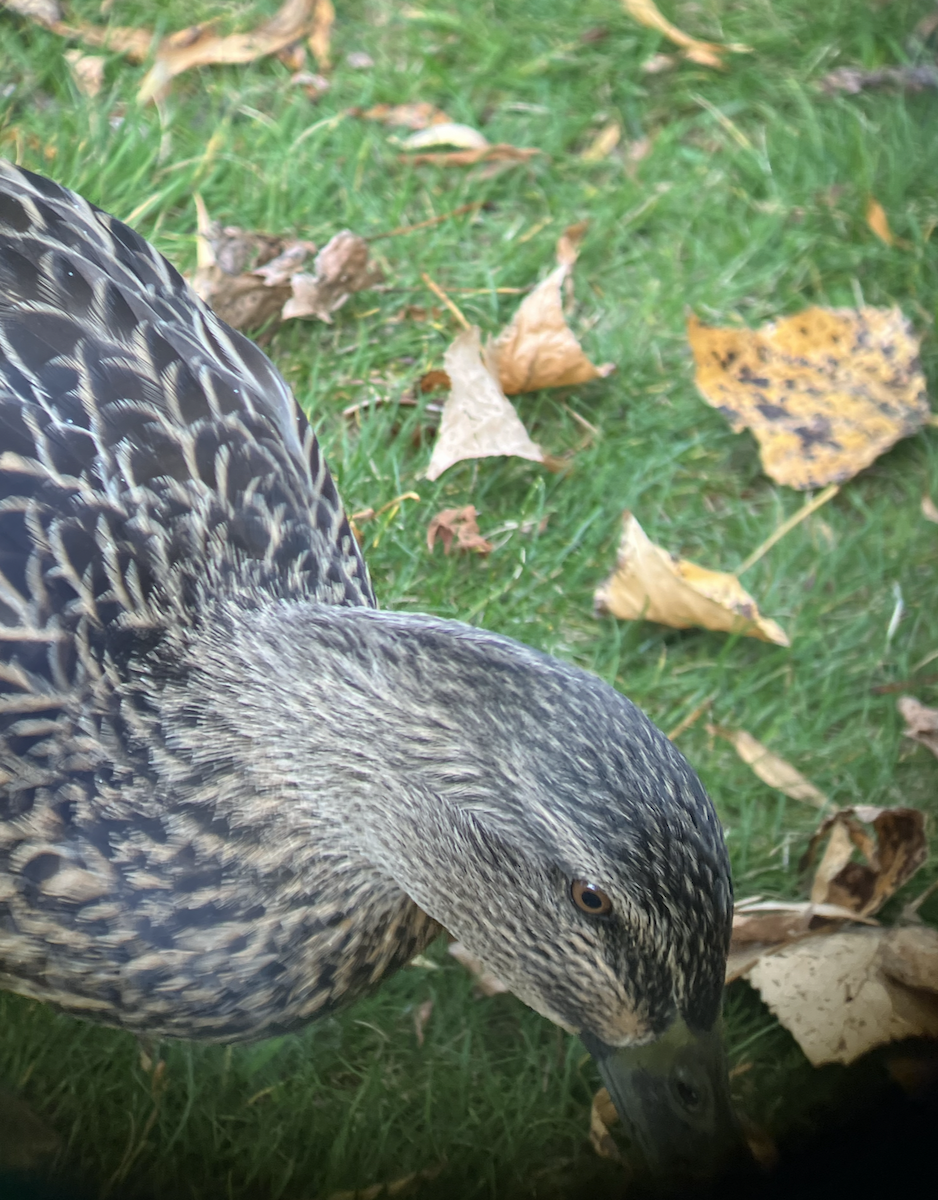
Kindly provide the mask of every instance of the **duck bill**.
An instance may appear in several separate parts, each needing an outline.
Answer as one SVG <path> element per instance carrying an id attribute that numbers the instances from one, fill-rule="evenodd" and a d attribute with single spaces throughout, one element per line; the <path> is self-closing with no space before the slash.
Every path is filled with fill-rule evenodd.
<path id="1" fill-rule="evenodd" d="M 695 1032 L 682 1020 L 676 1020 L 662 1036 L 650 1044 L 636 1047 L 610 1047 L 588 1034 L 581 1034 L 581 1040 L 593 1056 L 623 1124 L 625 1134 L 634 1149 L 634 1169 L 662 1188 L 711 1179 L 745 1160 L 747 1154 L 741 1130 L 730 1100 L 728 1077 L 719 1021 L 709 1032 Z"/>

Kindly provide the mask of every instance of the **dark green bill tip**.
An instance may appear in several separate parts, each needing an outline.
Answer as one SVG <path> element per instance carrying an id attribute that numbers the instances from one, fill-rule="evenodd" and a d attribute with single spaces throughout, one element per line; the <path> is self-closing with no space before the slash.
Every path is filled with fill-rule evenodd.
<path id="1" fill-rule="evenodd" d="M 710 1032 L 694 1032 L 679 1018 L 655 1042 L 627 1049 L 608 1046 L 586 1032 L 580 1038 L 593 1057 L 622 1121 L 627 1138 L 637 1152 L 629 1165 L 662 1185 L 711 1180 L 745 1161 L 748 1154 L 730 1099 L 726 1064 L 719 1021 Z"/>

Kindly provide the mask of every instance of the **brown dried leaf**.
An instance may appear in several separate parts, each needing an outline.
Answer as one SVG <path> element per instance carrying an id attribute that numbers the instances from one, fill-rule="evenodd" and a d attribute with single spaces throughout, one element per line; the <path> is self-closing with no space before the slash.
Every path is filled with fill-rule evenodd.
<path id="1" fill-rule="evenodd" d="M 485 358 L 488 369 L 497 376 L 506 395 L 537 390 L 542 388 L 569 386 L 607 377 L 615 368 L 610 362 L 597 367 L 587 357 L 566 322 L 563 311 L 561 288 L 570 271 L 570 263 L 562 263 L 523 300 L 508 326 L 493 340 L 486 343 Z"/>
<path id="2" fill-rule="evenodd" d="M 599 131 L 584 151 L 579 156 L 584 163 L 596 163 L 606 158 L 618 144 L 621 138 L 621 127 L 618 121 L 612 121 Z"/>
<path id="3" fill-rule="evenodd" d="M 923 744 L 938 757 L 938 709 L 927 707 L 911 696 L 902 696 L 897 702 L 897 707 L 907 726 L 903 735 Z"/>
<path id="4" fill-rule="evenodd" d="M 79 90 L 88 97 L 96 97 L 100 92 L 103 84 L 106 59 L 102 56 L 86 55 L 80 51 L 73 49 L 65 52 L 64 57 L 69 65 L 72 75 Z"/>
<path id="5" fill-rule="evenodd" d="M 478 959 L 464 946 L 459 941 L 450 943 L 448 953 L 468 971 L 475 977 L 475 988 L 482 996 L 492 996 L 510 991 L 497 977 L 487 971 L 482 962 Z"/>
<path id="6" fill-rule="evenodd" d="M 822 808 L 828 801 L 827 796 L 788 762 L 775 754 L 744 729 L 731 729 L 717 725 L 707 724 L 708 733 L 727 739 L 733 746 L 739 756 L 763 782 L 781 791 L 791 798 Z"/>
<path id="7" fill-rule="evenodd" d="M 162 40 L 156 54 L 155 62 L 142 81 L 138 94 L 138 99 L 142 104 L 163 95 L 174 77 L 193 67 L 217 64 L 247 63 L 276 52 L 304 37 L 312 29 L 314 0 L 286 0 L 274 16 L 251 32 L 221 36 L 214 34 L 209 25 L 197 25 L 170 35 Z"/>
<path id="8" fill-rule="evenodd" d="M 801 490 L 844 481 L 866 467 L 901 438 L 915 434 L 930 417 L 923 374 L 918 360 L 919 340 L 900 310 L 865 307 L 859 310 L 812 308 L 754 331 L 704 326 L 693 314 L 688 320 L 688 336 L 696 363 L 696 383 L 708 403 L 722 411 L 736 433 L 749 426 L 759 442 L 763 470 L 776 481 Z"/>
<path id="9" fill-rule="evenodd" d="M 926 990 L 938 994 L 938 930 L 924 925 L 910 925 L 893 928 L 884 943 L 881 962 L 883 969 L 889 976 L 908 987 Z"/>
<path id="10" fill-rule="evenodd" d="M 507 164 L 526 161 L 544 152 L 536 148 L 522 148 L 503 143 L 499 143 L 473 149 L 457 150 L 451 152 L 429 153 L 421 153 L 401 156 L 401 161 L 416 164 L 426 163 L 441 166 L 469 166 L 484 162 L 501 163 Z"/>
<path id="11" fill-rule="evenodd" d="M 300 317 L 313 316 L 331 324 L 332 313 L 345 304 L 352 293 L 375 286 L 382 278 L 381 270 L 369 262 L 368 243 L 362 238 L 345 229 L 334 236 L 318 254 L 314 264 L 314 274 L 295 273 L 291 281 L 293 295 L 283 307 L 282 316 L 284 320 Z"/>
<path id="12" fill-rule="evenodd" d="M 427 478 L 433 480 L 458 461 L 494 456 L 517 456 L 537 462 L 545 461 L 541 449 L 531 440 L 512 405 L 482 360 L 478 328 L 473 327 L 461 332 L 447 350 L 444 359 L 444 367 L 452 382 L 451 392 L 444 405 L 440 426 L 427 472 Z"/>
<path id="13" fill-rule="evenodd" d="M 878 1045 L 915 1036 L 938 1037 L 938 996 L 931 995 L 918 981 L 910 987 L 896 979 L 897 958 L 909 969 L 917 960 L 928 965 L 933 931 L 929 931 L 914 956 L 909 947 L 920 927 L 908 927 L 902 930 L 859 928 L 841 931 L 822 938 L 807 938 L 760 958 L 747 976 L 779 1020 L 792 1034 L 815 1067 L 830 1062 L 850 1063 Z"/>
<path id="14" fill-rule="evenodd" d="M 424 394 L 441 389 L 450 389 L 452 385 L 450 378 L 446 371 L 439 369 L 434 369 L 421 376 L 418 382 L 419 391 Z"/>
<path id="15" fill-rule="evenodd" d="M 414 102 L 397 105 L 379 104 L 367 110 L 352 110 L 352 114 L 363 119 L 378 121 L 390 126 L 404 127 L 413 130 L 422 130 L 431 126 L 452 124 L 451 120 L 444 112 L 427 102 Z"/>
<path id="16" fill-rule="evenodd" d="M 928 853 L 924 814 L 917 809 L 905 807 L 852 806 L 840 810 L 823 821 L 811 839 L 802 864 L 806 870 L 813 864 L 820 844 L 828 837 L 828 844 L 817 870 L 811 893 L 811 902 L 837 904 L 861 916 L 871 916 L 901 887 L 908 881 L 925 861 Z M 865 862 L 853 861 L 855 850 L 860 852 Z M 872 826 L 872 836 L 864 826 Z"/>
<path id="17" fill-rule="evenodd" d="M 493 549 L 493 545 L 481 536 L 477 522 L 477 513 L 473 504 L 462 508 L 442 510 L 432 518 L 427 531 L 427 545 L 432 554 L 438 537 L 443 544 L 445 555 L 449 554 L 455 541 L 456 551 L 469 551 L 486 555 Z"/>
<path id="18" fill-rule="evenodd" d="M 335 18 L 335 11 L 331 0 L 315 0 L 312 18 L 312 26 L 308 39 L 308 44 L 320 71 L 325 72 L 331 70 L 330 45 L 331 33 Z"/>
<path id="19" fill-rule="evenodd" d="M 888 246 L 896 245 L 896 240 L 889 226 L 888 219 L 883 207 L 874 197 L 869 198 L 866 213 L 866 222 L 871 231 Z"/>
<path id="20" fill-rule="evenodd" d="M 432 1014 L 434 1003 L 432 999 L 428 999 L 417 1008 L 414 1014 L 414 1023 L 416 1039 L 418 1047 L 423 1047 L 425 1039 L 425 1032 L 426 1026 Z"/>
<path id="21" fill-rule="evenodd" d="M 673 555 L 651 542 L 633 515 L 626 511 L 615 573 L 594 593 L 597 611 L 628 620 L 648 619 L 676 628 L 701 627 L 718 631 L 739 633 L 784 646 L 790 644 L 783 630 L 772 620 L 762 617 L 754 600 L 742 587 L 734 575 L 710 570 Z"/>
<path id="22" fill-rule="evenodd" d="M 749 52 L 751 48 L 738 44 L 719 44 L 704 42 L 687 35 L 664 17 L 652 0 L 622 0 L 623 6 L 628 14 L 642 25 L 658 31 L 671 41 L 682 48 L 684 56 L 697 64 L 717 68 L 724 67 L 722 56 L 728 52 L 737 53 Z"/>
<path id="23" fill-rule="evenodd" d="M 607 1089 L 603 1087 L 598 1090 L 593 1097 L 591 1106 L 589 1135 L 591 1144 L 598 1156 L 619 1163 L 623 1161 L 621 1153 L 609 1129 L 619 1121 L 619 1116 Z"/>

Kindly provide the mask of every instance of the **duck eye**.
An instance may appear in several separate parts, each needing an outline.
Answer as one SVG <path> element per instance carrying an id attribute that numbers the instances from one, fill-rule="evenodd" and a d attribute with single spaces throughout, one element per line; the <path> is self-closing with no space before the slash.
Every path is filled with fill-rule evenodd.
<path id="1" fill-rule="evenodd" d="M 579 909 L 590 916 L 602 916 L 608 914 L 612 908 L 612 903 L 608 895 L 596 886 L 586 881 L 577 880 L 572 883 L 571 894 L 574 902 Z"/>

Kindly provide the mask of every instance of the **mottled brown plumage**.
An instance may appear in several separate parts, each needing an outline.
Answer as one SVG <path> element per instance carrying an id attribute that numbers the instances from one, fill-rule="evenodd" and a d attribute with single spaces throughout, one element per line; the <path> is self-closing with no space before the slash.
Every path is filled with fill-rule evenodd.
<path id="1" fill-rule="evenodd" d="M 379 612 L 332 480 L 307 423 L 267 358 L 199 303 L 173 268 L 131 230 L 59 186 L 0 162 L 0 985 L 136 1032 L 231 1041 L 293 1028 L 357 996 L 407 960 L 445 924 L 527 1003 L 587 1039 L 603 1063 L 613 1048 L 653 1042 L 678 1027 L 704 1033 L 716 1028 L 731 910 L 729 871 L 718 821 L 694 773 L 671 745 L 628 700 L 592 676 L 499 636 L 430 617 Z M 589 880 L 609 895 L 611 911 L 595 917 L 572 902 L 573 881 Z"/>

